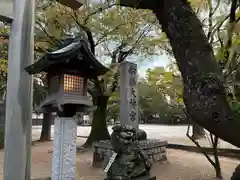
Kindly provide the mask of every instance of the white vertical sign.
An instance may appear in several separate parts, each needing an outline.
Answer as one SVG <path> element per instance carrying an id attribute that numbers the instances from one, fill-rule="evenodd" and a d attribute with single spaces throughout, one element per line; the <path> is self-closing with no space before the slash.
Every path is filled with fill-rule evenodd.
<path id="1" fill-rule="evenodd" d="M 120 68 L 120 123 L 123 125 L 129 125 L 135 128 L 138 128 L 139 124 L 138 111 L 138 106 L 137 87 L 137 64 L 126 61 L 125 61 L 121 63 Z"/>
<path id="2" fill-rule="evenodd" d="M 105 169 L 104 170 L 104 171 L 106 174 L 109 170 L 115 159 L 117 155 L 118 154 L 114 152 L 109 161 Z"/>

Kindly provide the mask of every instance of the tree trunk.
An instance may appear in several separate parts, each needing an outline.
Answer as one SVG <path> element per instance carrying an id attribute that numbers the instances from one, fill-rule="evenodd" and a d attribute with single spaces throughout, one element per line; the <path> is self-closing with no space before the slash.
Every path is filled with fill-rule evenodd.
<path id="1" fill-rule="evenodd" d="M 235 78 L 235 82 L 236 82 L 234 86 L 234 96 L 235 96 L 237 101 L 240 101 L 240 84 L 239 86 L 240 80 L 240 72 L 239 68 L 236 72 Z"/>
<path id="2" fill-rule="evenodd" d="M 214 135 L 213 150 L 213 154 L 215 162 L 214 169 L 215 167 L 216 177 L 216 178 L 221 179 L 222 179 L 222 175 L 220 163 L 218 153 L 218 143 L 219 139 L 215 136 Z M 211 136 L 213 136 L 212 134 Z"/>
<path id="3" fill-rule="evenodd" d="M 240 165 L 238 165 L 235 169 L 231 178 L 231 180 L 239 180 L 240 178 Z"/>
<path id="4" fill-rule="evenodd" d="M 196 123 L 194 122 L 192 122 L 192 126 L 193 132 L 192 137 L 195 139 L 199 139 L 204 137 L 205 135 L 205 133 L 204 128 L 203 128 Z"/>
<path id="5" fill-rule="evenodd" d="M 218 137 L 240 148 L 240 140 L 239 142 L 240 133 L 239 129 L 240 125 L 240 121 L 234 119 L 231 109 L 227 101 L 225 91 L 224 91 L 222 74 L 219 66 L 215 59 L 212 49 L 203 31 L 201 23 L 195 14 L 190 5 L 186 0 L 165 0 L 161 1 L 156 1 L 157 5 L 153 12 L 154 12 L 169 40 L 180 71 L 183 77 L 184 89 L 184 102 L 191 118 L 197 123 Z"/>
<path id="6" fill-rule="evenodd" d="M 214 166 L 216 174 L 216 178 L 221 179 L 222 179 L 222 175 L 221 168 L 219 160 L 218 154 L 215 153 L 216 150 L 217 152 L 217 148 L 215 149 L 214 150 L 214 156 L 215 162 L 215 166 Z"/>
<path id="7" fill-rule="evenodd" d="M 110 96 L 98 96 L 95 103 L 97 107 L 93 115 L 92 126 L 90 134 L 85 144 L 84 143 L 84 147 L 87 147 L 92 146 L 92 143 L 95 142 L 102 140 L 106 140 L 110 139 L 110 135 L 107 128 L 106 118 L 107 114 L 106 115 L 107 109 L 107 105 L 109 97 Z"/>
<path id="8" fill-rule="evenodd" d="M 42 129 L 40 139 L 40 141 L 50 141 L 51 139 L 51 127 L 53 118 L 52 113 L 44 113 L 42 123 Z"/>

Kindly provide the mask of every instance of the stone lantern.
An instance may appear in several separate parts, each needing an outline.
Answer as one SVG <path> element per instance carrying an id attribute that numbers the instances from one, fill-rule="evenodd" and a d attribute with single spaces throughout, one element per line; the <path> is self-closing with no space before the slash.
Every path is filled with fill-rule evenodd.
<path id="1" fill-rule="evenodd" d="M 94 55 L 92 54 L 87 40 L 78 38 L 80 39 L 69 39 L 58 49 L 52 52 L 48 52 L 45 56 L 35 63 L 25 69 L 30 74 L 35 74 L 43 72 L 47 72 L 48 82 L 48 95 L 45 100 L 40 105 L 38 109 L 39 112 L 56 112 L 58 116 L 55 121 L 54 132 L 52 167 L 52 180 L 71 180 L 75 179 L 76 171 L 76 147 L 77 125 L 73 117 L 77 112 L 81 113 L 89 111 L 92 109 L 92 102 L 91 98 L 87 96 L 87 79 L 93 79 L 107 72 L 108 69 L 98 62 Z"/>

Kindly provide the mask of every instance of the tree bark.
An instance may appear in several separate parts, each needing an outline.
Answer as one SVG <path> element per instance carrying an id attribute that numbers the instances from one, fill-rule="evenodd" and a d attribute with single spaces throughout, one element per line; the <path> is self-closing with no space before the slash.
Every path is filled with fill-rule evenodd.
<path id="1" fill-rule="evenodd" d="M 240 165 L 238 165 L 235 169 L 231 178 L 231 180 L 239 180 L 240 178 Z"/>
<path id="2" fill-rule="evenodd" d="M 218 152 L 218 148 L 219 138 L 211 134 L 210 134 L 212 145 L 213 154 L 214 160 L 214 167 L 216 175 L 216 178 L 220 180 L 221 178 L 222 180 L 222 173 L 219 159 Z"/>
<path id="3" fill-rule="evenodd" d="M 93 115 L 92 126 L 90 134 L 87 140 L 84 145 L 84 147 L 88 147 L 92 146 L 92 143 L 102 140 L 106 140 L 110 139 L 110 135 L 107 128 L 106 118 L 107 114 L 107 105 L 109 97 L 110 96 L 99 96 L 95 98 L 95 104 L 97 107 Z"/>
<path id="4" fill-rule="evenodd" d="M 50 141 L 51 139 L 51 127 L 53 118 L 52 113 L 44 113 L 42 123 L 42 129 L 40 139 L 40 141 Z"/>
<path id="5" fill-rule="evenodd" d="M 214 166 L 216 174 L 216 178 L 221 179 L 222 179 L 222 173 L 219 159 L 218 155 L 218 151 L 216 146 L 215 148 L 213 148 L 214 153 L 212 154 L 214 154 L 215 164 Z"/>
<path id="6" fill-rule="evenodd" d="M 201 23 L 195 14 L 190 5 L 186 0 L 165 0 L 161 1 L 157 1 L 157 5 L 153 12 L 154 12 L 169 40 L 180 71 L 183 77 L 184 89 L 184 102 L 191 118 L 197 123 L 218 137 L 240 148 L 240 140 L 239 142 L 240 133 L 239 129 L 240 125 L 240 121 L 237 121 L 234 117 L 229 104 L 227 101 L 225 91 L 224 91 L 222 74 L 219 66 L 215 59 L 212 49 L 203 31 Z"/>

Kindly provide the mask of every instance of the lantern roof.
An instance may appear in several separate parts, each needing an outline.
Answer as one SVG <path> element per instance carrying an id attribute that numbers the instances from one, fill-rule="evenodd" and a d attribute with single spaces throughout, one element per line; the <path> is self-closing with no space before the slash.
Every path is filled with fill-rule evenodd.
<path id="1" fill-rule="evenodd" d="M 77 38 L 73 39 L 66 39 L 57 50 L 46 53 L 40 60 L 24 69 L 30 74 L 35 74 L 43 72 L 56 74 L 61 73 L 65 73 L 83 76 L 84 77 L 92 78 L 101 75 L 105 74 L 108 70 L 108 69 L 98 61 L 91 51 L 87 40 L 81 38 Z"/>

